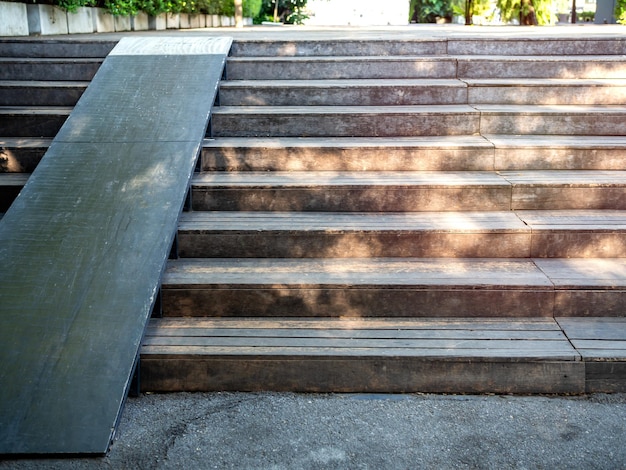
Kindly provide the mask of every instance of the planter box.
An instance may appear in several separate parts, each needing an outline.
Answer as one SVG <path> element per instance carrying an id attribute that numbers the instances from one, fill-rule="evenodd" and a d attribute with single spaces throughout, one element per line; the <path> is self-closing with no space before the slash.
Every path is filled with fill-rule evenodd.
<path id="1" fill-rule="evenodd" d="M 33 35 L 45 35 L 68 34 L 68 25 L 67 14 L 64 9 L 52 5 L 32 4 L 28 4 L 27 10 L 29 33 Z"/>
<path id="2" fill-rule="evenodd" d="M 217 27 L 221 26 L 220 20 L 220 16 L 218 15 L 210 15 L 211 19 L 211 27 Z"/>
<path id="3" fill-rule="evenodd" d="M 93 17 L 94 13 L 93 9 L 89 7 L 79 7 L 76 12 L 67 12 L 67 16 L 68 30 L 69 34 L 82 33 L 94 33 L 94 21 Z"/>
<path id="4" fill-rule="evenodd" d="M 143 12 L 139 12 L 139 13 L 131 18 L 131 27 L 133 31 L 144 31 L 149 29 L 149 18 L 147 14 Z"/>
<path id="5" fill-rule="evenodd" d="M 205 26 L 205 22 L 204 15 L 200 15 L 194 14 L 189 17 L 190 28 L 195 29 L 200 28 L 204 28 Z"/>
<path id="6" fill-rule="evenodd" d="M 148 19 L 148 28 L 151 30 L 165 30 L 167 27 L 167 21 L 166 14 L 164 13 L 156 16 L 150 16 Z"/>
<path id="7" fill-rule="evenodd" d="M 189 29 L 190 27 L 190 15 L 186 13 L 180 13 L 179 16 L 179 28 L 182 29 Z"/>
<path id="8" fill-rule="evenodd" d="M 29 33 L 27 9 L 26 4 L 7 2 L 0 2 L 0 36 L 27 36 Z"/>
<path id="9" fill-rule="evenodd" d="M 220 19 L 220 25 L 224 27 L 231 26 L 230 20 L 231 18 L 227 16 L 221 16 Z"/>
<path id="10" fill-rule="evenodd" d="M 167 13 L 166 19 L 167 19 L 166 25 L 167 29 L 178 29 L 180 26 L 180 15 L 177 13 Z"/>
<path id="11" fill-rule="evenodd" d="M 93 18 L 94 24 L 94 32 L 115 32 L 115 24 L 114 17 L 106 10 L 102 8 L 94 8 Z"/>
<path id="12" fill-rule="evenodd" d="M 131 20 L 130 16 L 114 16 L 115 31 L 117 32 L 130 31 L 131 29 Z"/>

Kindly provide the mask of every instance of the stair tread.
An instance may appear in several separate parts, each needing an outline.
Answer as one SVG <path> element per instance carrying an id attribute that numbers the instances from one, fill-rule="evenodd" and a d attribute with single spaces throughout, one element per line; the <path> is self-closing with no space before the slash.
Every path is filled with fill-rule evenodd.
<path id="1" fill-rule="evenodd" d="M 31 175 L 27 173 L 7 172 L 0 172 L 0 186 L 10 186 L 21 187 L 25 185 Z"/>
<path id="2" fill-rule="evenodd" d="M 619 114 L 626 113 L 626 106 L 620 105 L 564 105 L 560 104 L 540 105 L 498 104 L 474 104 L 473 107 L 480 112 L 501 113 L 532 114 L 558 114 L 571 113 L 594 114 Z"/>
<path id="3" fill-rule="evenodd" d="M 519 86 L 532 87 L 543 86 L 574 87 L 580 86 L 595 87 L 626 86 L 626 78 L 463 78 L 462 81 L 470 86 Z"/>
<path id="4" fill-rule="evenodd" d="M 416 113 L 429 114 L 462 113 L 476 114 L 477 110 L 471 106 L 467 105 L 402 105 L 400 106 L 221 106 L 213 108 L 213 114 L 220 114 L 224 115 L 231 114 L 305 114 L 378 114 L 382 112 L 393 114 L 412 114 Z"/>
<path id="5" fill-rule="evenodd" d="M 471 319 L 456 318 L 447 322 L 437 319 L 400 319 L 396 320 L 344 319 L 245 319 L 215 319 L 210 322 L 188 318 L 178 319 L 154 319 L 149 323 L 142 349 L 142 354 L 260 355 L 375 356 L 474 358 L 496 359 L 513 362 L 523 358 L 576 361 L 580 358 L 554 320 L 532 318 L 522 321 Z"/>
<path id="6" fill-rule="evenodd" d="M 604 136 L 582 135 L 508 135 L 484 134 L 483 137 L 497 148 L 512 148 L 522 146 L 528 146 L 544 148 L 590 148 L 595 149 L 618 148 L 626 147 L 626 136 Z"/>
<path id="7" fill-rule="evenodd" d="M 466 88 L 466 84 L 462 81 L 457 79 L 437 79 L 433 78 L 427 79 L 413 79 L 403 78 L 401 79 L 287 79 L 265 80 L 227 80 L 220 82 L 220 88 L 236 88 L 253 89 L 259 87 L 263 87 L 280 89 L 285 88 L 302 88 L 300 87 L 327 89 L 330 88 L 387 87 L 398 86 L 414 86 L 431 87 L 435 86 L 446 87 L 455 87 Z"/>
<path id="8" fill-rule="evenodd" d="M 378 285 L 388 288 L 417 287 L 421 286 L 425 288 L 439 286 L 446 288 L 471 286 L 475 289 L 501 287 L 513 289 L 525 289 L 531 287 L 537 290 L 569 289 L 591 287 L 595 289 L 626 289 L 626 265 L 622 258 L 520 259 L 403 258 L 337 259 L 228 259 L 194 258 L 190 259 L 169 260 L 162 283 L 164 288 L 179 288 L 183 286 L 222 285 L 282 285 L 286 286 L 325 285 L 362 287 Z"/>
<path id="9" fill-rule="evenodd" d="M 495 211 L 477 212 L 446 212 L 372 213 L 350 212 L 346 213 L 326 212 L 261 212 L 194 211 L 182 214 L 179 225 L 179 232 L 196 231 L 261 231 L 265 230 L 282 231 L 337 231 L 341 232 L 373 230 L 383 232 L 428 230 L 442 232 L 483 233 L 492 232 L 502 233 L 515 232 L 525 233 L 531 230 L 512 212 Z"/>
<path id="10" fill-rule="evenodd" d="M 429 187 L 461 187 L 478 185 L 483 186 L 532 185 L 569 185 L 622 186 L 626 184 L 626 171 L 620 170 L 519 170 L 515 171 L 484 172 L 472 171 L 445 172 L 431 171 L 343 171 L 339 172 L 327 171 L 283 171 L 263 172 L 257 171 L 235 172 L 202 172 L 193 177 L 193 185 L 197 187 L 218 187 L 223 186 L 258 187 L 281 186 L 289 187 L 356 186 L 399 185 Z"/>
<path id="11" fill-rule="evenodd" d="M 85 87 L 91 82 L 87 81 L 72 81 L 66 80 L 62 81 L 46 80 L 0 80 L 0 87 L 5 87 L 22 88 L 27 87 L 36 88 L 34 87 L 41 88 Z"/>

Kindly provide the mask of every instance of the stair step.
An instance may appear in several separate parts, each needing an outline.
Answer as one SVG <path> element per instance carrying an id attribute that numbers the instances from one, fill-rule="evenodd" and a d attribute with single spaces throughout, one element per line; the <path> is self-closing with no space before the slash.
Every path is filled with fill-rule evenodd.
<path id="1" fill-rule="evenodd" d="M 220 106 L 383 106 L 406 105 L 442 105 L 467 104 L 467 85 L 459 80 L 396 79 L 322 80 L 278 80 L 251 80 L 223 81 L 220 85 Z"/>
<path id="2" fill-rule="evenodd" d="M 525 210 L 552 209 L 626 209 L 626 171 L 586 170 L 519 170 L 497 172 L 358 172 L 313 171 L 293 172 L 204 172 L 196 175 L 192 182 L 193 210 L 296 211 L 362 211 L 369 212 L 392 211 Z"/>
<path id="3" fill-rule="evenodd" d="M 72 107 L 10 107 L 0 106 L 0 127 L 4 135 L 12 137 L 47 137 L 51 138 L 56 135 L 72 110 Z"/>
<path id="4" fill-rule="evenodd" d="M 344 35 L 335 37 L 330 32 L 322 39 L 283 39 L 275 38 L 270 40 L 238 38 L 233 44 L 231 50 L 231 56 L 238 57 L 286 57 L 309 56 L 357 56 L 361 57 L 378 56 L 406 56 L 443 55 L 447 54 L 447 42 L 445 38 L 422 39 L 418 38 L 414 39 L 388 40 L 360 38 L 356 39 L 346 39 Z"/>
<path id="5" fill-rule="evenodd" d="M 494 55 L 517 56 L 563 56 L 574 55 L 578 56 L 623 55 L 626 45 L 626 39 L 619 37 L 582 37 L 578 32 L 569 36 L 561 34 L 557 37 L 535 36 L 507 38 L 499 37 L 483 38 L 479 37 L 469 38 L 448 38 L 448 44 L 447 53 L 451 55 Z"/>
<path id="6" fill-rule="evenodd" d="M 288 319 L 230 319 L 210 320 L 187 318 L 151 320 L 141 351 L 142 387 L 151 392 L 257 390 L 323 392 L 451 392 L 581 393 L 585 386 L 584 367 L 579 355 L 553 320 L 534 318 L 522 321 L 465 318 L 452 320 L 432 319 Z"/>
<path id="7" fill-rule="evenodd" d="M 6 212 L 21 190 L 28 180 L 29 174 L 17 173 L 1 173 L 2 168 L 0 164 L 0 212 Z M 2 163 L 1 159 L 0 163 Z"/>
<path id="8" fill-rule="evenodd" d="M 457 57 L 458 63 L 458 77 L 462 79 L 519 78 L 602 79 L 626 79 L 626 58 L 622 53 L 614 55 L 559 55 L 555 56 L 527 55 L 492 55 Z"/>
<path id="9" fill-rule="evenodd" d="M 183 214 L 179 225 L 178 240 L 179 255 L 186 258 L 209 257 L 235 258 L 239 257 L 306 258 L 412 257 L 518 258 L 531 257 L 615 257 L 626 256 L 626 211 L 539 211 L 503 212 L 442 212 L 420 213 L 323 213 L 239 212 L 192 212 Z"/>
<path id="10" fill-rule="evenodd" d="M 502 171 L 498 173 L 512 185 L 512 199 L 511 204 L 513 210 L 558 209 L 626 209 L 626 171 L 574 170 L 549 170 L 539 171 L 531 170 L 519 171 Z"/>
<path id="11" fill-rule="evenodd" d="M 380 257 L 530 257 L 531 231 L 513 212 L 487 212 L 405 213 L 392 214 L 376 213 L 279 213 L 254 212 L 194 212 L 183 214 L 179 225 L 178 240 L 179 256 L 192 258 L 199 257 L 292 257 L 339 257 L 354 258 L 371 256 Z"/>
<path id="12" fill-rule="evenodd" d="M 22 39 L 0 38 L 0 57 L 6 57 L 27 58 L 52 58 L 56 59 L 97 58 L 101 59 L 107 56 L 116 45 L 119 40 L 104 40 L 100 39 L 94 40 L 83 39 L 78 41 L 71 38 L 50 40 L 42 39 Z"/>
<path id="13" fill-rule="evenodd" d="M 500 170 L 619 170 L 626 168 L 626 136 L 595 136 L 561 135 L 546 136 L 542 135 L 494 135 L 488 134 L 483 137 L 495 147 L 495 169 Z"/>
<path id="14" fill-rule="evenodd" d="M 88 82 L 65 81 L 26 81 L 6 80 L 0 82 L 0 106 L 74 106 L 88 85 Z"/>
<path id="15" fill-rule="evenodd" d="M 605 106 L 543 105 L 538 106 L 522 105 L 482 105 L 475 105 L 476 110 L 480 113 L 480 134 L 553 135 L 571 134 L 578 135 L 626 135 L 626 106 Z"/>
<path id="16" fill-rule="evenodd" d="M 365 57 L 341 56 L 311 57 L 229 57 L 227 62 L 226 73 L 228 80 L 272 80 L 276 79 L 289 80 L 344 79 L 407 79 L 430 78 L 456 78 L 457 62 L 455 58 L 447 56 L 395 56 L 386 55 Z"/>
<path id="17" fill-rule="evenodd" d="M 205 259 L 170 259 L 164 274 L 162 288 L 162 310 L 165 317 L 257 317 L 506 317 L 600 316 L 623 317 L 626 310 L 626 265 L 622 258 L 598 259 L 465 259 L 455 258 L 279 259 Z"/>
<path id="18" fill-rule="evenodd" d="M 434 136 L 370 138 L 365 137 L 315 138 L 290 137 L 270 138 L 223 137 L 205 140 L 202 155 L 202 170 L 207 171 L 427 171 L 431 170 L 452 171 L 456 170 L 483 171 L 493 170 L 493 145 L 482 136 Z M 626 159 L 626 137 L 623 152 Z"/>
<path id="19" fill-rule="evenodd" d="M 192 182 L 194 210 L 267 210 L 290 211 L 417 211 L 458 210 L 509 210 L 511 201 L 511 184 L 494 172 L 358 172 L 309 171 L 305 172 L 204 172 L 195 176 Z"/>
<path id="20" fill-rule="evenodd" d="M 607 105 L 626 102 L 626 79 L 522 79 L 470 79 L 466 80 L 469 104 L 493 104 L 546 105 L 554 104 L 559 105 Z"/>
<path id="21" fill-rule="evenodd" d="M 249 137 L 395 137 L 429 135 L 468 135 L 477 134 L 479 130 L 479 114 L 473 107 L 460 105 L 456 106 L 448 105 L 436 106 L 419 105 L 415 106 L 309 106 L 303 107 L 291 106 L 251 106 L 247 107 L 225 106 L 214 108 L 212 116 L 212 136 Z"/>
<path id="22" fill-rule="evenodd" d="M 270 138 L 222 137 L 215 139 L 206 139 L 204 143 L 202 170 L 207 171 L 435 171 L 453 171 L 457 170 L 480 171 L 507 170 L 620 170 L 626 167 L 626 136 L 598 136 L 486 135 L 482 136 L 433 136 L 373 138 L 316 138 L 284 137 Z"/>
<path id="23" fill-rule="evenodd" d="M 52 139 L 13 138 L 7 137 L 0 137 L 0 172 L 32 173 L 49 147 Z"/>
<path id="24" fill-rule="evenodd" d="M 90 81 L 93 77 L 102 63 L 103 59 L 99 58 L 24 58 L 0 57 L 0 80 L 38 80 L 85 81 Z"/>

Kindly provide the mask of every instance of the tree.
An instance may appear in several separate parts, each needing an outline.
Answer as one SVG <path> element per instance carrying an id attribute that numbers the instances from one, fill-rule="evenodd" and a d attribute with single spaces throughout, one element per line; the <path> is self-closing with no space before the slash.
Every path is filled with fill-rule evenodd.
<path id="1" fill-rule="evenodd" d="M 519 21 L 520 25 L 531 24 L 547 25 L 552 23 L 552 0 L 497 0 L 497 6 L 501 13 L 501 20 L 508 23 L 514 19 Z"/>
<path id="2" fill-rule="evenodd" d="M 260 14 L 256 21 L 260 22 L 264 21 L 281 22 L 291 24 L 302 24 L 304 20 L 308 18 L 305 11 L 307 0 L 263 0 Z"/>

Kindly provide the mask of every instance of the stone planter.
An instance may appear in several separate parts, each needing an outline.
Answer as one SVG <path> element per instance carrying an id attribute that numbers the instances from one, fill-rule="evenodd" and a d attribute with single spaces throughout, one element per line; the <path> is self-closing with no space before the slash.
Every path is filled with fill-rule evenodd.
<path id="1" fill-rule="evenodd" d="M 29 33 L 27 8 L 26 4 L 7 2 L 0 2 L 0 36 L 27 36 Z"/>
<path id="2" fill-rule="evenodd" d="M 115 31 L 118 32 L 130 31 L 131 29 L 131 17 L 129 16 L 114 16 Z"/>
<path id="3" fill-rule="evenodd" d="M 166 14 L 164 13 L 156 16 L 150 16 L 148 19 L 148 28 L 151 30 L 165 30 L 167 27 L 167 21 Z"/>
<path id="4" fill-rule="evenodd" d="M 190 27 L 190 15 L 186 13 L 180 13 L 179 16 L 179 28 L 182 29 L 189 29 Z"/>
<path id="5" fill-rule="evenodd" d="M 80 7 L 74 12 L 67 12 L 68 34 L 84 33 L 94 33 L 94 9 L 87 7 Z"/>
<path id="6" fill-rule="evenodd" d="M 220 17 L 219 15 L 211 15 L 211 26 L 213 27 L 217 27 L 221 26 Z"/>
<path id="7" fill-rule="evenodd" d="M 166 18 L 166 28 L 169 29 L 178 29 L 180 26 L 180 15 L 177 13 L 167 13 Z"/>
<path id="8" fill-rule="evenodd" d="M 68 34 L 68 23 L 66 10 L 52 5 L 32 4 L 27 4 L 27 10 L 29 33 L 33 35 L 45 35 Z"/>
<path id="9" fill-rule="evenodd" d="M 189 20 L 190 24 L 190 28 L 194 29 L 203 28 L 207 25 L 205 25 L 205 20 L 204 15 L 193 14 L 192 16 L 191 14 Z"/>
<path id="10" fill-rule="evenodd" d="M 115 24 L 114 17 L 103 8 L 94 8 L 93 18 L 94 24 L 94 32 L 115 32 Z"/>
<path id="11" fill-rule="evenodd" d="M 149 17 L 145 12 L 140 12 L 131 18 L 131 29 L 134 31 L 144 31 L 149 29 Z"/>

